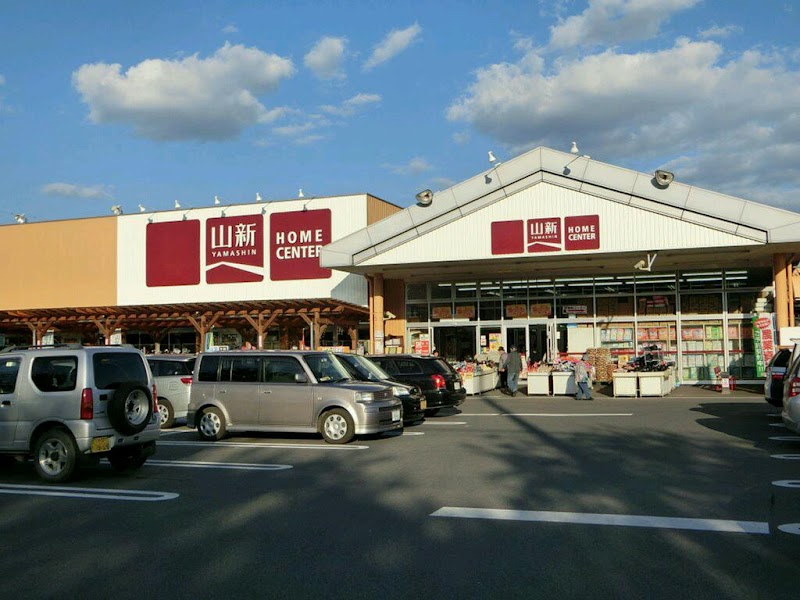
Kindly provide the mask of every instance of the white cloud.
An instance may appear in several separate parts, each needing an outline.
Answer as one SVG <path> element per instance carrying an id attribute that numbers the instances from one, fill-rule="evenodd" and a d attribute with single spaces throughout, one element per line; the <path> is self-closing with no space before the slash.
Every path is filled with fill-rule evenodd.
<path id="1" fill-rule="evenodd" d="M 453 141 L 458 144 L 461 145 L 468 143 L 471 138 L 471 135 L 469 131 L 463 131 L 459 132 L 455 132 L 452 136 Z"/>
<path id="2" fill-rule="evenodd" d="M 611 50 L 573 59 L 562 57 L 549 64 L 543 52 L 532 50 L 515 63 L 494 64 L 481 69 L 465 94 L 448 108 L 448 119 L 468 124 L 515 152 L 541 145 L 568 150 L 571 140 L 577 140 L 582 151 L 606 162 L 639 165 L 648 160 L 673 165 L 679 180 L 734 195 L 767 201 L 787 197 L 800 208 L 800 112 L 800 71 L 790 69 L 791 61 L 780 55 L 751 50 L 731 58 L 717 42 L 679 39 L 672 47 L 657 51 L 628 54 Z"/>
<path id="3" fill-rule="evenodd" d="M 90 120 L 95 123 L 120 123 L 132 126 L 138 136 L 156 140 L 221 140 L 235 138 L 246 128 L 268 117 L 268 111 L 256 97 L 275 90 L 282 80 L 292 76 L 296 72 L 291 60 L 253 48 L 226 44 L 204 60 L 195 55 L 177 60 L 151 59 L 143 61 L 123 73 L 121 65 L 101 63 L 83 65 L 72 74 L 73 83 L 90 109 Z"/>
<path id="4" fill-rule="evenodd" d="M 1 73 L 0 76 L 0 85 L 4 85 L 5 83 L 5 79 L 3 75 Z"/>
<path id="5" fill-rule="evenodd" d="M 419 25 L 416 23 L 411 26 L 402 30 L 392 30 L 380 43 L 375 46 L 372 53 L 364 65 L 364 70 L 369 70 L 391 59 L 403 51 L 416 41 L 422 30 Z"/>
<path id="6" fill-rule="evenodd" d="M 328 105 L 324 105 L 319 108 L 324 112 L 332 115 L 341 116 L 351 116 L 362 110 L 370 105 L 381 102 L 382 98 L 379 94 L 370 94 L 360 93 L 342 102 L 340 106 Z"/>
<path id="7" fill-rule="evenodd" d="M 345 75 L 342 69 L 342 64 L 344 57 L 347 44 L 347 39 L 343 37 L 322 37 L 304 57 L 304 63 L 318 78 L 323 80 L 344 79 Z"/>
<path id="8" fill-rule="evenodd" d="M 669 20 L 674 13 L 691 8 L 701 0 L 590 0 L 587 8 L 581 14 L 568 17 L 550 28 L 551 34 L 550 46 L 555 49 L 578 47 L 590 47 L 602 44 L 616 44 L 627 41 L 649 39 L 653 37 L 660 31 L 661 25 Z"/>
<path id="9" fill-rule="evenodd" d="M 742 27 L 734 25 L 720 26 L 713 25 L 713 26 L 699 32 L 698 36 L 703 39 L 721 38 L 725 38 L 738 33 L 742 33 Z"/>
<path id="10" fill-rule="evenodd" d="M 393 173 L 400 175 L 415 175 L 429 171 L 433 168 L 423 157 L 414 157 L 405 164 L 399 165 L 384 164 L 383 167 Z"/>
<path id="11" fill-rule="evenodd" d="M 239 32 L 239 31 L 238 27 L 234 24 L 231 23 L 222 28 L 222 33 L 227 34 L 234 34 Z"/>
<path id="12" fill-rule="evenodd" d="M 60 182 L 55 182 L 44 185 L 41 189 L 42 193 L 50 196 L 69 197 L 75 197 L 95 199 L 106 199 L 113 198 L 112 187 L 100 184 L 90 186 L 86 186 Z"/>

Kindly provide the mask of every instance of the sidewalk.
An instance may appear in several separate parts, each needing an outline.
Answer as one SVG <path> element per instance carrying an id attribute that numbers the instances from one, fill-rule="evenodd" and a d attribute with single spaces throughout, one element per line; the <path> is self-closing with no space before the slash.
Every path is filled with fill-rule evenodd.
<path id="1" fill-rule="evenodd" d="M 708 385 L 683 385 L 676 388 L 664 398 L 700 398 L 717 399 L 734 398 L 765 402 L 763 392 L 763 386 L 751 385 L 737 386 L 736 390 L 731 390 L 727 393 L 723 393 Z M 592 393 L 594 399 L 608 399 L 625 400 L 644 399 L 657 401 L 662 398 L 658 396 L 634 397 L 624 396 L 614 397 L 612 384 L 595 383 Z M 574 400 L 573 396 L 563 395 L 549 396 L 539 395 L 527 395 L 527 381 L 521 380 L 517 395 L 513 398 L 516 400 L 533 399 L 557 399 Z M 496 389 L 477 395 L 469 396 L 466 398 L 501 398 L 508 399 L 512 398 Z"/>

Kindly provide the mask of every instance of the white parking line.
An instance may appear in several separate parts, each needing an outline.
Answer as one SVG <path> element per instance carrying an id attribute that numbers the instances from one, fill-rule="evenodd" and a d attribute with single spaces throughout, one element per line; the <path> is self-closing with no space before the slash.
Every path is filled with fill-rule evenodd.
<path id="1" fill-rule="evenodd" d="M 767 438 L 770 440 L 779 441 L 795 441 L 800 442 L 800 436 L 775 436 Z"/>
<path id="2" fill-rule="evenodd" d="M 781 480 L 772 482 L 773 485 L 781 487 L 794 488 L 800 489 L 800 480 Z"/>
<path id="3" fill-rule="evenodd" d="M 633 416 L 633 413 L 507 413 L 500 416 L 519 417 L 622 417 Z"/>
<path id="4" fill-rule="evenodd" d="M 251 443 L 241 442 L 225 442 L 179 441 L 157 441 L 158 446 L 185 446 L 211 448 L 217 447 L 222 448 L 269 448 L 292 449 L 334 450 L 365 450 L 370 446 L 348 444 L 350 445 L 293 444 L 275 443 L 263 443 L 255 442 Z"/>
<path id="5" fill-rule="evenodd" d="M 147 502 L 169 500 L 179 497 L 178 493 L 151 491 L 106 489 L 71 487 L 47 487 L 22 485 L 0 484 L 0 494 L 30 495 L 41 496 L 84 498 L 107 500 L 142 501 Z"/>
<path id="6" fill-rule="evenodd" d="M 460 413 L 459 417 L 460 416 L 465 417 L 469 416 L 471 417 L 492 416 L 501 416 L 502 413 Z"/>
<path id="7" fill-rule="evenodd" d="M 777 427 L 786 428 L 784 424 L 782 422 L 780 423 L 773 423 L 767 424 L 772 427 Z"/>
<path id="8" fill-rule="evenodd" d="M 426 419 L 423 424 L 423 426 L 434 425 L 466 425 L 466 422 L 456 421 L 431 421 Z"/>
<path id="9" fill-rule="evenodd" d="M 758 534 L 769 534 L 769 525 L 765 522 L 708 519 L 663 517 L 652 516 L 608 514 L 510 510 L 455 507 L 443 507 L 430 515 L 436 517 L 483 519 L 599 525 L 706 531 Z"/>
<path id="10" fill-rule="evenodd" d="M 770 456 L 773 458 L 785 460 L 800 460 L 800 454 L 774 454 Z"/>
<path id="11" fill-rule="evenodd" d="M 263 471 L 271 471 L 291 469 L 293 465 L 271 464 L 233 463 L 210 462 L 200 461 L 185 461 L 149 460 L 145 465 L 152 466 L 183 467 L 188 468 L 201 468 L 224 469 Z"/>

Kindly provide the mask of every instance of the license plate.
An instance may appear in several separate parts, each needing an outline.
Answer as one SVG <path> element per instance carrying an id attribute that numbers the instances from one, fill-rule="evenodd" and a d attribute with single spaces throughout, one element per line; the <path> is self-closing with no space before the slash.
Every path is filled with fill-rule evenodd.
<path id="1" fill-rule="evenodd" d="M 458 390 L 459 389 L 461 388 L 461 384 L 459 382 L 455 382 L 454 385 L 454 389 Z"/>
<path id="2" fill-rule="evenodd" d="M 399 421 L 400 419 L 400 409 L 394 409 L 396 410 L 392 410 L 392 421 Z"/>
<path id="3" fill-rule="evenodd" d="M 420 403 L 420 408 L 424 410 L 425 409 L 427 408 L 427 401 L 426 399 L 422 399 Z"/>
<path id="4" fill-rule="evenodd" d="M 110 437 L 98 437 L 92 439 L 91 446 L 91 452 L 104 452 L 110 450 Z"/>

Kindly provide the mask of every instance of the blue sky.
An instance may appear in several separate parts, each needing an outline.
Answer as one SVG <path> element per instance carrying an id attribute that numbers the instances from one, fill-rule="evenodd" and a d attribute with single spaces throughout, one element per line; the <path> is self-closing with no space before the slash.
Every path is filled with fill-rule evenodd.
<path id="1" fill-rule="evenodd" d="M 674 172 L 678 181 L 800 212 L 800 7 L 798 0 L 668 0 L 360 2 L 215 2 L 0 1 L 0 224 L 12 223 L 19 212 L 34 221 L 108 215 L 113 204 L 128 212 L 172 209 L 176 199 L 185 207 L 211 206 L 216 195 L 225 203 L 291 199 L 302 188 L 307 197 L 367 192 L 405 207 L 422 188 L 442 189 L 486 170 L 489 149 L 503 161 L 540 145 L 568 151 L 573 140 L 596 160 L 647 172 L 663 167 Z"/>

